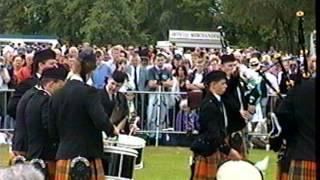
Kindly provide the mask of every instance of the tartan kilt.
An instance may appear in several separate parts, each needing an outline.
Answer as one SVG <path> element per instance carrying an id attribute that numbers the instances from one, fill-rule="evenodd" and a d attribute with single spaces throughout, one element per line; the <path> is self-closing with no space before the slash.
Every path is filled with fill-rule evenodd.
<path id="1" fill-rule="evenodd" d="M 213 180 L 215 179 L 218 168 L 218 167 L 222 162 L 226 160 L 226 156 L 222 153 L 218 151 L 207 157 L 202 156 L 198 155 L 195 155 L 194 159 L 195 161 L 194 163 L 192 180 Z"/>
<path id="2" fill-rule="evenodd" d="M 70 171 L 71 159 L 67 159 L 69 160 L 58 160 L 56 164 L 55 179 L 56 180 L 71 180 Z M 105 180 L 104 169 L 103 170 L 102 160 L 98 158 L 90 161 L 91 175 L 91 179 L 89 180 Z"/>
<path id="3" fill-rule="evenodd" d="M 315 161 L 310 161 L 296 160 L 292 160 L 290 164 L 289 173 L 288 172 L 289 180 L 316 180 L 316 177 L 317 165 Z"/>
<path id="4" fill-rule="evenodd" d="M 288 169 L 287 169 L 283 166 L 285 166 L 280 160 L 277 164 L 277 180 L 289 180 L 288 173 Z"/>
<path id="5" fill-rule="evenodd" d="M 47 171 L 47 176 L 49 180 L 53 180 L 55 179 L 56 163 L 55 161 L 46 161 Z"/>

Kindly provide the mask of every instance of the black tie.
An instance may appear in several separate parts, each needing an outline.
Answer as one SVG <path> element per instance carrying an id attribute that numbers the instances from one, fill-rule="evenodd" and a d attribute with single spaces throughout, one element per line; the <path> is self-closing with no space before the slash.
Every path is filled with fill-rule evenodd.
<path id="1" fill-rule="evenodd" d="M 219 101 L 219 106 L 220 110 L 222 113 L 224 118 L 223 123 L 226 128 L 227 124 L 227 119 L 225 109 L 222 101 Z"/>
<path id="2" fill-rule="evenodd" d="M 137 67 L 134 67 L 134 81 L 136 88 L 137 91 L 138 89 L 138 80 L 137 77 L 138 79 L 137 71 Z"/>

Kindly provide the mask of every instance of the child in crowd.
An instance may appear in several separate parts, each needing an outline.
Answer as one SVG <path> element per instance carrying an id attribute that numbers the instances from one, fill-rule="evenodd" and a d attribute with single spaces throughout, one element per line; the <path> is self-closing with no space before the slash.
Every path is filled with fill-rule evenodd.
<path id="1" fill-rule="evenodd" d="M 176 131 L 187 131 L 187 133 L 194 133 L 198 131 L 199 127 L 199 117 L 195 109 L 191 109 L 188 105 L 188 101 L 185 99 L 183 100 L 181 100 L 180 106 L 180 110 L 177 115 L 176 119 L 175 128 Z"/>

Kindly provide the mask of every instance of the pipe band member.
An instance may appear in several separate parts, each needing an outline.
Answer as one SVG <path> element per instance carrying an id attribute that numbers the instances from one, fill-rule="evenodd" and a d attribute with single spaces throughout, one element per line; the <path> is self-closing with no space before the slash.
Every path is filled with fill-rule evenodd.
<path id="1" fill-rule="evenodd" d="M 192 166 L 192 175 L 191 179 L 195 180 L 206 179 L 215 179 L 217 171 L 218 165 L 222 162 L 227 159 L 238 160 L 242 158 L 240 154 L 234 149 L 230 147 L 227 141 L 227 133 L 228 119 L 226 111 L 224 104 L 222 100 L 222 95 L 225 93 L 227 86 L 226 74 L 221 71 L 211 71 L 205 78 L 205 82 L 207 90 L 208 91 L 200 106 L 199 118 L 200 126 L 199 135 L 197 139 L 195 140 L 191 146 L 191 150 L 194 152 L 194 162 Z"/>
<path id="2" fill-rule="evenodd" d="M 94 54 L 92 49 L 84 49 L 80 52 L 78 61 L 73 62 L 80 68 L 80 72 L 74 73 L 72 77 L 66 83 L 64 87 L 52 96 L 49 109 L 50 111 L 50 119 L 48 124 L 50 137 L 55 138 L 59 140 L 58 149 L 55 157 L 57 161 L 56 168 L 55 180 L 70 180 L 70 170 L 71 160 L 79 156 L 85 158 L 90 161 L 91 173 L 91 179 L 104 180 L 104 171 L 102 163 L 103 151 L 102 131 L 106 133 L 109 136 L 119 135 L 118 129 L 113 125 L 108 116 L 104 111 L 100 98 L 99 91 L 85 83 L 96 66 L 96 57 Z"/>
<path id="3" fill-rule="evenodd" d="M 34 56 L 34 75 L 30 78 L 22 82 L 16 90 L 12 97 L 10 99 L 8 105 L 8 111 L 10 108 L 14 116 L 8 114 L 13 117 L 14 117 L 16 121 L 14 129 L 13 145 L 12 146 L 13 156 L 20 155 L 25 156 L 27 152 L 28 148 L 27 130 L 26 126 L 25 117 L 25 109 L 27 104 L 30 99 L 40 87 L 36 84 L 38 83 L 42 73 L 46 68 L 56 67 L 55 53 L 50 49 L 44 49 L 46 50 L 37 51 Z"/>
<path id="4" fill-rule="evenodd" d="M 280 174 L 279 178 L 280 180 L 287 179 L 291 180 L 295 179 L 312 180 L 316 179 L 316 170 L 315 127 L 315 77 L 308 80 L 302 80 L 301 84 L 297 85 L 288 91 L 288 93 L 275 112 L 278 118 L 281 128 L 282 126 L 281 138 L 286 140 L 286 152 L 285 156 L 287 163 L 287 171 L 279 169 Z M 282 176 L 287 173 L 287 178 L 282 178 L 286 176 Z M 282 169 L 286 167 L 282 165 Z"/>
<path id="5" fill-rule="evenodd" d="M 55 169 L 55 156 L 57 148 L 57 144 L 54 140 L 50 139 L 48 134 L 49 102 L 50 97 L 64 85 L 64 81 L 67 75 L 67 71 L 64 67 L 60 66 L 56 69 L 55 67 L 44 70 L 40 79 L 39 85 L 39 89 L 36 90 L 35 94 L 31 97 L 26 106 L 25 113 L 26 126 L 27 130 L 28 148 L 26 156 L 27 160 L 40 159 L 45 162 L 46 166 L 45 176 L 49 179 L 54 179 Z"/>

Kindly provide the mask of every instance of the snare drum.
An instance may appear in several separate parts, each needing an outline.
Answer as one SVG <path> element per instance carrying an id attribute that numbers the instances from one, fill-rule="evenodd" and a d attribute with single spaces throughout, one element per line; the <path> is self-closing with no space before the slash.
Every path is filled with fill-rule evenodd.
<path id="1" fill-rule="evenodd" d="M 138 137 L 125 135 L 120 135 L 119 137 L 117 146 L 122 147 L 130 148 L 135 149 L 138 153 L 138 154 L 135 167 L 136 169 L 140 169 L 143 168 L 143 153 L 146 143 L 147 142 L 143 139 Z"/>
<path id="2" fill-rule="evenodd" d="M 234 161 L 230 160 L 223 163 L 219 166 L 217 171 L 216 178 L 218 180 L 263 180 L 263 175 L 261 171 L 256 167 L 255 168 L 254 164 L 248 161 L 238 160 L 240 161 Z"/>
<path id="3" fill-rule="evenodd" d="M 104 157 L 102 161 L 103 166 L 105 174 L 105 178 L 109 180 L 133 180 L 134 176 L 134 168 L 138 152 L 135 150 L 122 147 L 109 146 L 105 146 L 104 149 Z"/>
<path id="4" fill-rule="evenodd" d="M 147 142 L 143 139 L 138 137 L 125 135 L 119 135 L 117 140 L 111 139 L 104 141 L 104 144 L 111 146 L 113 146 L 129 148 L 136 150 L 138 153 L 137 159 L 136 162 L 135 169 L 139 169 L 143 168 L 143 153 L 146 143 Z"/>

